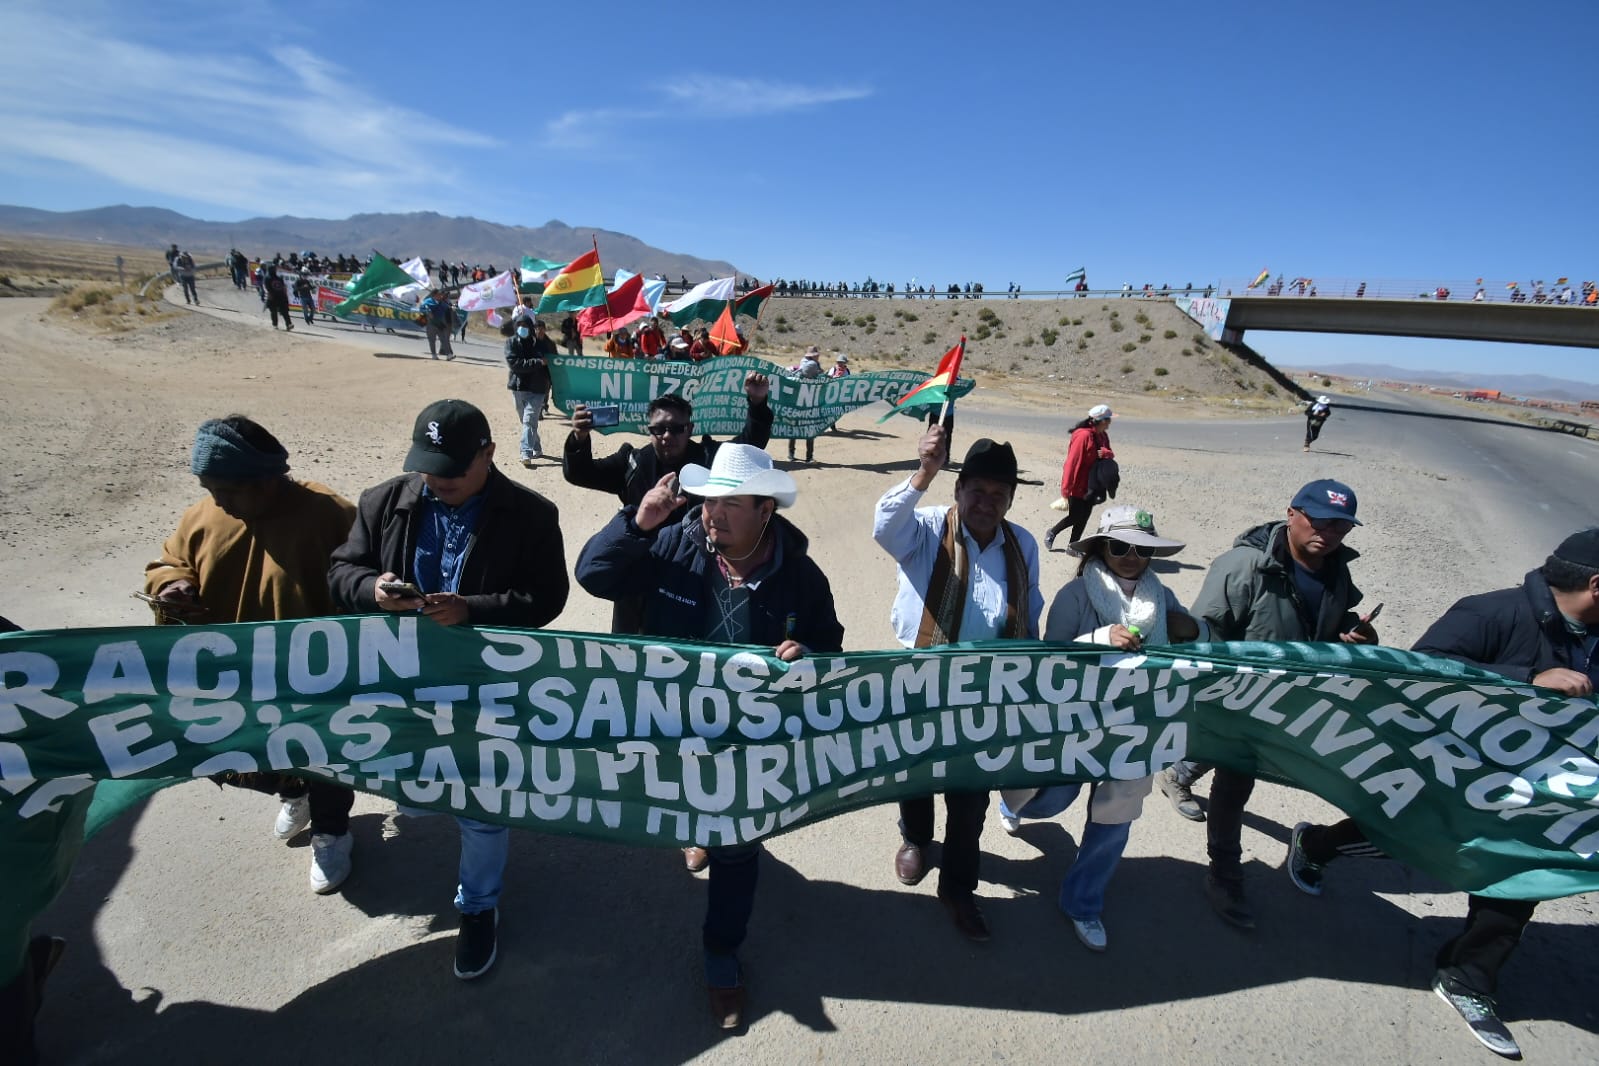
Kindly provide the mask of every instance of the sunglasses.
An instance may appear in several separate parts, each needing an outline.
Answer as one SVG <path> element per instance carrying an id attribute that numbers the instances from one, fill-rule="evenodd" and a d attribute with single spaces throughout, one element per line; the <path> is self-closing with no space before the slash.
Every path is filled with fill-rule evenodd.
<path id="1" fill-rule="evenodd" d="M 646 431 L 653 437 L 664 437 L 688 432 L 692 427 L 692 422 L 665 422 L 648 426 Z"/>
<path id="2" fill-rule="evenodd" d="M 1107 539 L 1105 546 L 1107 554 L 1116 558 L 1122 558 L 1131 552 L 1143 559 L 1152 559 L 1155 555 L 1155 549 L 1151 547 L 1131 544 L 1116 539 Z"/>

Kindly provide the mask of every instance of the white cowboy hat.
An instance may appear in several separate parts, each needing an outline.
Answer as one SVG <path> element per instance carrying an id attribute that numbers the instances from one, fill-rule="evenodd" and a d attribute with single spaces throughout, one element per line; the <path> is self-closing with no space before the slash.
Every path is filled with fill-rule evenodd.
<path id="1" fill-rule="evenodd" d="M 773 498 L 779 508 L 793 506 L 797 495 L 797 485 L 790 475 L 773 467 L 771 457 L 763 450 L 747 444 L 725 443 L 718 448 L 709 469 L 697 464 L 685 464 L 679 475 L 681 489 L 686 493 L 705 498 L 747 495 Z"/>

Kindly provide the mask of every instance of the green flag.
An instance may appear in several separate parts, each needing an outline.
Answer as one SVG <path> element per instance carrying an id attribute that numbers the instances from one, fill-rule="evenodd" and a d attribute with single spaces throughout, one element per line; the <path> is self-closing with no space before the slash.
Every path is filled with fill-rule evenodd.
<path id="1" fill-rule="evenodd" d="M 416 284 L 416 280 L 409 275 L 396 264 L 380 254 L 374 253 L 372 261 L 357 283 L 352 286 L 343 302 L 332 308 L 332 313 L 338 315 L 351 312 L 366 298 L 387 290 Z"/>

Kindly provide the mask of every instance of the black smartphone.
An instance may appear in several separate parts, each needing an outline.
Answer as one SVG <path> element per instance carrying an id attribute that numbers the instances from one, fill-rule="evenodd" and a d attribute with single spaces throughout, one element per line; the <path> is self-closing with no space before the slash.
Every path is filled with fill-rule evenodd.
<path id="1" fill-rule="evenodd" d="M 377 587 L 389 595 L 422 599 L 424 595 L 417 586 L 410 582 L 396 581 L 379 581 Z"/>
<path id="2" fill-rule="evenodd" d="M 620 411 L 619 405 L 612 404 L 592 405 L 588 407 L 592 420 L 592 426 L 596 428 L 613 427 L 619 425 Z"/>

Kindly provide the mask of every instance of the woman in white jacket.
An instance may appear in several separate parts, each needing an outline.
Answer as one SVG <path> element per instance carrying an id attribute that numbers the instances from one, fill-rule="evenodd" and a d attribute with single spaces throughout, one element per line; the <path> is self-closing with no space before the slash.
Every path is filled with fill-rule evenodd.
<path id="1" fill-rule="evenodd" d="M 1151 513 L 1120 505 L 1103 512 L 1097 532 L 1070 545 L 1083 555 L 1077 577 L 1061 589 L 1048 612 L 1044 640 L 1100 644 L 1136 653 L 1146 644 L 1161 645 L 1199 640 L 1209 632 L 1203 621 L 1194 618 L 1149 568 L 1151 558 L 1175 555 L 1185 543 L 1158 537 Z M 1138 817 L 1153 780 L 1147 777 L 1131 781 L 1107 781 L 1091 785 L 1088 815 L 1076 858 L 1061 885 L 1058 906 L 1070 918 L 1079 940 L 1092 951 L 1105 951 L 1108 937 L 1101 919 L 1105 890 L 1125 849 L 1132 821 Z M 1075 799 L 1083 786 L 1074 783 L 1037 789 L 1005 790 L 1001 792 L 1001 822 L 1008 833 L 1016 833 L 1022 818 L 1046 818 L 1062 813 Z"/>

